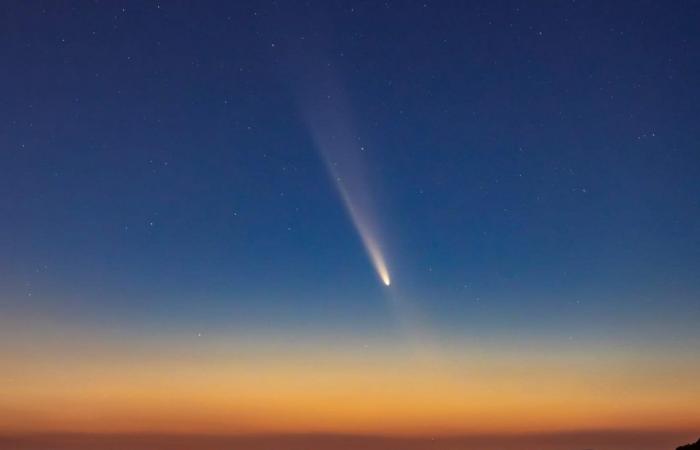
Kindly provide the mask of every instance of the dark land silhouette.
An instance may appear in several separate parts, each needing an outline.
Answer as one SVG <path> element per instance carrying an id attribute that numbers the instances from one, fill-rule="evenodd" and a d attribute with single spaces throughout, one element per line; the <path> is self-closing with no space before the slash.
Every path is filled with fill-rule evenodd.
<path id="1" fill-rule="evenodd" d="M 699 438 L 696 442 L 689 444 L 684 445 L 677 447 L 677 449 L 675 450 L 700 450 L 700 440 Z"/>

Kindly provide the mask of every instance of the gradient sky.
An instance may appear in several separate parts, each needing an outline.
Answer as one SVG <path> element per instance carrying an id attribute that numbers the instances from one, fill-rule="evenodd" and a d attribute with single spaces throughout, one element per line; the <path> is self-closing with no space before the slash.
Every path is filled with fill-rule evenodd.
<path id="1" fill-rule="evenodd" d="M 463 2 L 459 1 L 87 2 L 5 1 L 0 12 L 0 431 L 316 432 L 420 434 L 555 432 L 600 429 L 699 429 L 700 317 L 700 5 L 693 2 Z M 386 288 L 379 278 L 366 245 L 381 253 L 393 283 Z"/>

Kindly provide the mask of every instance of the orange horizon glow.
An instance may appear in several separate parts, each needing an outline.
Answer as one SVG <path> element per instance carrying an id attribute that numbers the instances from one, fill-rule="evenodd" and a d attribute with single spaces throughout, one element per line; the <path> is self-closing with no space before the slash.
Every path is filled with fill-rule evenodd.
<path id="1" fill-rule="evenodd" d="M 16 432 L 55 431 L 101 432 L 252 433 L 332 433 L 401 435 L 552 432 L 581 429 L 686 429 L 700 426 L 700 412 L 696 401 L 700 394 L 695 375 L 700 367 L 684 360 L 669 360 L 668 367 L 648 365 L 649 361 L 598 348 L 595 357 L 559 351 L 523 352 L 501 347 L 456 347 L 447 352 L 448 361 L 426 361 L 389 343 L 359 349 L 356 342 L 332 342 L 323 348 L 308 342 L 294 345 L 276 342 L 242 346 L 240 336 L 217 335 L 203 339 L 167 338 L 170 348 L 155 340 L 90 339 L 75 335 L 56 343 L 47 336 L 16 352 L 3 352 L 4 369 L 0 377 L 0 430 Z"/>

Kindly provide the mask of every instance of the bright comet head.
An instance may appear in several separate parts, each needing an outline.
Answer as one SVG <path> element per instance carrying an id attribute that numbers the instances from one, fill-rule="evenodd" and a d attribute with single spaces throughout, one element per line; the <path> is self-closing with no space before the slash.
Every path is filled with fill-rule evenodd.
<path id="1" fill-rule="evenodd" d="M 383 266 L 377 265 L 377 271 L 382 281 L 386 286 L 390 286 L 391 282 L 391 280 L 388 271 L 385 266 Z"/>
<path id="2" fill-rule="evenodd" d="M 391 280 L 384 258 L 377 245 L 373 242 L 372 237 L 365 233 L 364 234 L 362 226 L 357 228 L 361 230 L 360 234 L 365 245 L 371 261 L 375 269 L 377 274 L 385 286 L 390 286 Z"/>

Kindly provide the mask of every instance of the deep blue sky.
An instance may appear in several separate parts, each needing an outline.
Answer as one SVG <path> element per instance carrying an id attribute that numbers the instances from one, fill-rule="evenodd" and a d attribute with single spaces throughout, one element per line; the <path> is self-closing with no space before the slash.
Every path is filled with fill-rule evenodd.
<path id="1" fill-rule="evenodd" d="M 537 335 L 547 328 L 562 336 L 623 329 L 634 333 L 697 334 L 700 255 L 700 36 L 700 5 L 692 2 L 327 2 L 16 2 L 0 4 L 0 306 L 5 311 L 71 318 L 81 321 L 137 320 L 202 327 L 227 322 L 276 327 L 291 323 L 312 327 L 382 328 L 391 322 L 383 292 L 302 117 L 300 78 L 317 81 L 331 72 L 349 100 L 349 116 L 367 150 L 368 173 L 395 288 L 446 330 L 513 329 Z"/>

